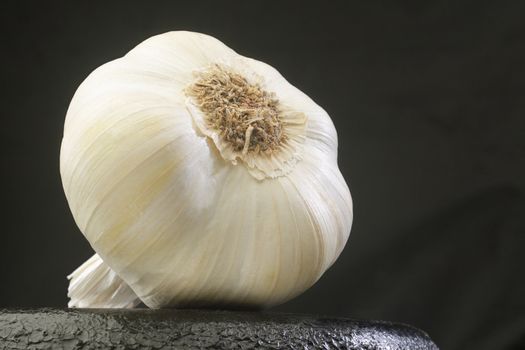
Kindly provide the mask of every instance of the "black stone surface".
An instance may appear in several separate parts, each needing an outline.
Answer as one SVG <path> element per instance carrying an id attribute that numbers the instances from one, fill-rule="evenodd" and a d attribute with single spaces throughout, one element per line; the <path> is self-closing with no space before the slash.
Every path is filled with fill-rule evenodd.
<path id="1" fill-rule="evenodd" d="M 198 310 L 154 310 L 144 309 L 122 310 L 80 309 L 35 309 L 31 310 L 5 309 L 0 311 L 0 349 L 185 349 L 352 349 L 367 350 L 390 349 L 434 350 L 438 348 L 425 333 L 411 326 L 380 321 L 370 321 L 291 314 Z"/>

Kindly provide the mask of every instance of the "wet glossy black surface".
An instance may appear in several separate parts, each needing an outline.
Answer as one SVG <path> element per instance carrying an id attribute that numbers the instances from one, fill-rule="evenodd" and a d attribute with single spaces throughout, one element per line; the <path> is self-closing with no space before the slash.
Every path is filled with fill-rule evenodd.
<path id="1" fill-rule="evenodd" d="M 146 309 L 124 310 L 85 310 L 47 309 L 25 310 L 9 309 L 0 311 L 0 349 L 8 348 L 19 349 L 45 349 L 49 348 L 80 349 L 110 348 L 123 349 L 325 349 L 355 349 L 364 350 L 387 349 L 391 350 L 404 349 L 438 349 L 427 334 L 411 326 L 378 321 L 370 321 L 291 314 L 198 310 L 152 310 Z"/>

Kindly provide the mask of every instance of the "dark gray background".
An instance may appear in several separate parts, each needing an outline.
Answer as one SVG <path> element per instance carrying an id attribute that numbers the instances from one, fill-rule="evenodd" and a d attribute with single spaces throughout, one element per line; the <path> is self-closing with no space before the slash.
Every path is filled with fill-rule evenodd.
<path id="1" fill-rule="evenodd" d="M 84 1 L 76 3 L 5 1 L 1 2 L 1 121 L 0 134 L 2 195 L 0 248 L 0 306 L 66 306 L 67 275 L 93 253 L 72 220 L 61 186 L 58 167 L 59 148 L 65 112 L 76 88 L 95 67 L 121 56 L 148 36 L 177 29 L 200 31 L 215 36 L 240 53 L 267 62 L 327 110 L 338 129 L 340 147 L 339 164 L 354 196 L 355 220 L 349 243 L 338 261 L 315 286 L 301 296 L 275 310 L 406 322 L 426 330 L 442 349 L 504 349 L 525 346 L 525 167 L 525 2 L 480 1 L 348 2 L 321 2 L 311 5 L 285 1 L 103 2 Z"/>

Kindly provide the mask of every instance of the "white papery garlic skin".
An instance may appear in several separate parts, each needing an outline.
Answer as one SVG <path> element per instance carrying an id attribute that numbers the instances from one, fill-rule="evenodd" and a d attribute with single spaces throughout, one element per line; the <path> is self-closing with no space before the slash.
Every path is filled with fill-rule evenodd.
<path id="1" fill-rule="evenodd" d="M 337 133 L 327 113 L 307 96 L 287 82 L 275 69 L 264 63 L 241 56 L 216 39 L 204 34 L 180 31 L 158 35 L 144 41 L 123 57 L 103 65 L 90 74 L 77 90 L 67 111 L 60 157 L 60 168 L 64 190 L 75 221 L 97 254 L 72 274 L 69 291 L 70 307 L 132 307 L 141 301 L 151 308 L 187 306 L 236 306 L 265 307 L 282 303 L 305 291 L 334 263 L 347 241 L 353 218 L 351 195 L 337 165 Z"/>

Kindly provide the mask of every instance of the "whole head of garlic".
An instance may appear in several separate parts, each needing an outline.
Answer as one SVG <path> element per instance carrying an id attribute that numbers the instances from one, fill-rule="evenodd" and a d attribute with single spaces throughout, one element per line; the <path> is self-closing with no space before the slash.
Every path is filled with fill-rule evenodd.
<path id="1" fill-rule="evenodd" d="M 337 135 L 331 120 L 325 111 L 268 65 L 238 54 L 213 37 L 197 33 L 180 31 L 166 33 L 147 39 L 122 57 L 103 65 L 90 74 L 77 90 L 67 111 L 60 157 L 60 168 L 64 190 L 75 221 L 97 254 L 70 275 L 70 307 L 130 307 L 141 301 L 153 308 L 176 306 L 269 306 L 281 303 L 303 292 L 319 279 L 341 253 L 350 232 L 353 214 L 350 192 L 337 166 Z"/>

